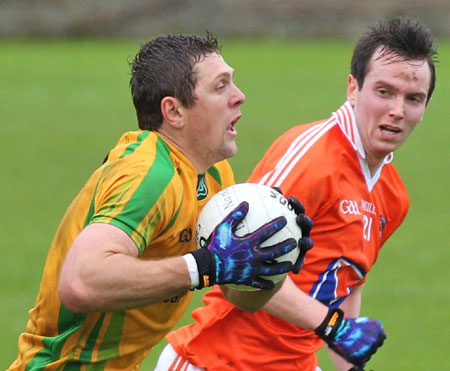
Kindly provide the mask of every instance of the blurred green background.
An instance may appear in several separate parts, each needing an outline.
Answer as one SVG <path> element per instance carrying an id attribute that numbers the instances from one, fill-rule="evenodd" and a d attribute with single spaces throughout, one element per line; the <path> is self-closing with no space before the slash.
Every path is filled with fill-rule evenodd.
<path id="1" fill-rule="evenodd" d="M 25 329 L 28 311 L 34 304 L 47 251 L 55 231 L 66 208 L 90 174 L 101 162 L 123 131 L 136 129 L 137 125 L 128 87 L 129 77 L 128 58 L 138 52 L 138 41 L 0 41 L 0 166 L 1 176 L 0 247 L 2 266 L 0 273 L 0 369 L 6 369 L 16 356 L 18 335 Z M 439 40 L 440 62 L 437 68 L 437 87 L 424 119 L 404 146 L 396 154 L 394 161 L 410 192 L 411 208 L 405 223 L 386 245 L 368 279 L 363 300 L 363 314 L 382 320 L 389 335 L 385 344 L 369 363 L 368 370 L 448 370 L 448 344 L 450 312 L 450 269 L 450 244 L 448 238 L 450 174 L 449 148 L 450 128 L 448 121 L 450 97 L 450 40 Z M 239 152 L 231 161 L 238 181 L 244 181 L 272 141 L 290 126 L 327 117 L 343 103 L 353 42 L 343 40 L 288 41 L 222 39 L 224 58 L 236 70 L 235 81 L 248 97 L 241 109 L 244 115 L 237 125 Z M 201 303 L 201 296 L 199 292 L 180 324 L 191 322 L 190 311 Z M 152 370 L 162 344 L 143 365 L 144 370 Z M 325 371 L 333 369 L 325 354 L 320 353 L 321 366 Z"/>

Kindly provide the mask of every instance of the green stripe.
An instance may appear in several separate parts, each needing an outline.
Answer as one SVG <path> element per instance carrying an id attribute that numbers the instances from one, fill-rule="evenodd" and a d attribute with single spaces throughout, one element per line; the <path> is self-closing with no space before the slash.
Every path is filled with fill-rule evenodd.
<path id="1" fill-rule="evenodd" d="M 81 362 L 85 362 L 87 363 L 92 361 L 92 352 L 94 347 L 96 343 L 97 338 L 103 324 L 105 316 L 105 313 L 102 313 L 96 323 L 91 333 L 88 338 L 84 347 L 80 354 L 79 358 Z"/>
<path id="2" fill-rule="evenodd" d="M 120 156 L 119 158 L 122 158 L 132 153 L 141 145 L 144 140 L 150 133 L 149 131 L 143 131 L 138 137 L 138 138 L 136 142 L 129 145 L 126 149 Z M 88 225 L 91 220 L 94 213 L 95 199 L 98 187 L 98 182 L 95 188 L 88 213 L 85 220 L 84 226 Z M 108 164 L 103 170 L 103 174 L 104 173 L 108 170 L 111 165 L 112 164 Z M 101 178 L 102 177 L 99 177 L 99 182 Z"/>
<path id="3" fill-rule="evenodd" d="M 95 187 L 91 200 L 90 206 L 84 222 L 84 227 L 88 225 L 90 221 L 91 220 L 95 210 L 95 200 L 99 183 L 99 181 L 98 181 Z M 104 168 L 103 173 L 108 169 L 110 165 L 109 165 Z M 101 178 L 100 176 L 99 180 Z"/>
<path id="4" fill-rule="evenodd" d="M 150 133 L 150 131 L 143 131 L 142 133 L 138 135 L 138 138 L 136 142 L 130 144 L 124 152 L 119 158 L 122 158 L 132 153 L 141 145 L 144 140 Z"/>
<path id="5" fill-rule="evenodd" d="M 35 371 L 44 369 L 46 365 L 56 360 L 60 359 L 62 347 L 63 347 L 67 338 L 80 328 L 86 317 L 86 314 L 75 314 L 71 312 L 62 304 L 60 307 L 60 313 L 58 319 L 58 327 L 60 335 L 53 337 L 44 337 L 42 341 L 45 348 L 38 352 L 31 361 L 27 364 L 26 369 Z"/>
<path id="6" fill-rule="evenodd" d="M 123 330 L 124 323 L 125 317 L 125 312 L 114 312 L 110 314 L 112 316 L 104 337 L 105 339 L 109 339 L 107 343 L 103 342 L 100 347 L 98 357 L 99 360 L 106 359 L 117 358 L 120 354 L 119 346 Z M 115 347 L 111 347 L 112 340 L 116 345 Z"/>
<path id="7" fill-rule="evenodd" d="M 167 225 L 162 231 L 163 232 L 159 233 L 157 237 L 158 237 L 164 234 L 165 233 L 172 227 L 176 220 L 178 216 L 180 211 L 183 204 L 184 197 L 184 193 L 183 191 L 183 196 L 179 206 L 173 217 Z"/>
<path id="8" fill-rule="evenodd" d="M 149 131 L 145 131 L 138 135 L 137 141 L 129 145 L 126 149 L 120 156 L 119 158 L 122 158 L 133 153 L 143 142 L 144 140 L 150 133 Z M 86 217 L 84 226 L 88 225 L 91 220 L 94 213 L 95 198 L 97 191 L 98 187 L 98 183 L 97 183 L 91 202 L 90 206 L 89 211 Z M 103 174 L 104 173 L 108 170 L 111 165 L 112 164 L 108 164 L 103 170 Z M 119 193 L 118 197 L 124 197 L 122 196 Z M 99 182 L 101 178 L 102 177 L 99 177 Z M 120 198 L 117 199 L 120 200 Z"/>
<path id="9" fill-rule="evenodd" d="M 217 168 L 213 166 L 207 170 L 207 173 L 211 175 L 221 186 L 222 184 L 222 182 L 220 174 Z"/>
<path id="10" fill-rule="evenodd" d="M 140 223 L 147 215 L 151 209 L 157 202 L 163 192 L 170 182 L 174 175 L 174 167 L 169 155 L 170 151 L 167 145 L 159 137 L 157 143 L 155 160 L 140 184 L 121 212 L 115 218 L 130 228 L 130 230 L 136 231 Z M 144 245 L 139 248 L 144 248 Z"/>

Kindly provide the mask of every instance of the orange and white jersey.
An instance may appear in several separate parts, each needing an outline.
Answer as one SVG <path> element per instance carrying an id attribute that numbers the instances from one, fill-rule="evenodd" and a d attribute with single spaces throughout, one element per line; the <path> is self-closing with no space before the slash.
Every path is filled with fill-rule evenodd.
<path id="1" fill-rule="evenodd" d="M 291 277 L 300 289 L 330 307 L 337 307 L 350 293 L 353 287 L 363 283 L 368 272 L 376 261 L 382 245 L 403 221 L 406 216 L 409 205 L 409 199 L 402 181 L 391 162 L 394 155 L 388 154 L 379 170 L 372 177 L 365 161 L 365 154 L 351 105 L 347 101 L 330 119 L 294 127 L 275 141 L 255 169 L 248 181 L 280 187 L 285 196 L 295 196 L 305 205 L 306 213 L 315 222 L 311 235 L 315 246 L 307 253 L 304 265 L 300 273 Z M 177 352 L 197 366 L 205 367 L 209 370 L 228 370 L 226 363 L 240 370 L 271 370 L 275 369 L 292 370 L 314 370 L 317 363 L 314 353 L 324 344 L 316 335 L 261 311 L 252 314 L 241 311 L 226 301 L 217 288 L 205 295 L 204 300 L 207 305 L 193 312 L 196 323 L 169 334 L 168 340 Z"/>
<path id="2" fill-rule="evenodd" d="M 305 205 L 307 215 L 313 219 L 314 225 L 311 236 L 316 246 L 307 254 L 301 274 L 291 276 L 301 289 L 326 304 L 335 308 L 350 292 L 352 287 L 362 283 L 365 276 L 375 262 L 381 247 L 386 240 L 403 221 L 409 206 L 409 199 L 402 181 L 391 162 L 394 154 L 387 155 L 382 166 L 372 177 L 364 159 L 365 153 L 358 130 L 352 107 L 347 101 L 329 120 L 295 127 L 288 131 L 273 144 L 251 175 L 249 181 L 280 187 L 286 196 L 294 195 Z"/>

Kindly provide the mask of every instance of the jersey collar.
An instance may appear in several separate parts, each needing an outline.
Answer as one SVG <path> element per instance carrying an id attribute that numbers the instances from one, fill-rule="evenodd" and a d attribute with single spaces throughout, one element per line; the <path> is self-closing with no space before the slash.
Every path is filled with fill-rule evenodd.
<path id="1" fill-rule="evenodd" d="M 347 101 L 335 112 L 331 115 L 335 118 L 339 126 L 344 134 L 362 159 L 366 160 L 365 150 L 363 146 L 360 134 L 358 128 L 356 119 L 353 108 L 349 101 Z M 393 153 L 391 152 L 386 156 L 384 160 L 384 164 L 392 162 L 393 158 Z"/>
<path id="2" fill-rule="evenodd" d="M 344 134 L 357 152 L 362 171 L 364 175 L 368 189 L 371 191 L 380 177 L 383 166 L 393 161 L 393 152 L 389 153 L 384 159 L 383 163 L 372 177 L 366 159 L 365 149 L 364 149 L 358 128 L 353 108 L 347 100 L 337 111 L 332 114 Z"/>

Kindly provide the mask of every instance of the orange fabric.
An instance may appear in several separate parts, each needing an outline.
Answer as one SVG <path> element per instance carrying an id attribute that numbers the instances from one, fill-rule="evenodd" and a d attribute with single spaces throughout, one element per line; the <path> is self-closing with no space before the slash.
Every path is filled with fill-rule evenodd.
<path id="1" fill-rule="evenodd" d="M 380 248 L 405 218 L 409 205 L 409 200 L 404 185 L 391 162 L 392 154 L 386 157 L 384 167 L 372 177 L 360 159 L 364 154 L 351 108 L 347 102 L 339 111 L 328 120 L 295 127 L 276 140 L 253 172 L 249 181 L 280 187 L 286 196 L 294 195 L 305 205 L 306 213 L 315 221 L 311 236 L 315 243 L 314 248 L 307 253 L 304 266 L 299 274 L 290 276 L 300 289 L 331 307 L 336 307 L 347 297 L 353 287 L 363 283 L 366 275 L 377 259 Z M 314 334 L 261 311 L 252 314 L 241 311 L 225 300 L 217 288 L 204 296 L 205 306 L 193 312 L 195 323 L 168 334 L 167 339 L 175 350 L 195 365 L 212 370 L 285 370 L 315 370 L 317 362 L 315 353 L 324 343 Z"/>

